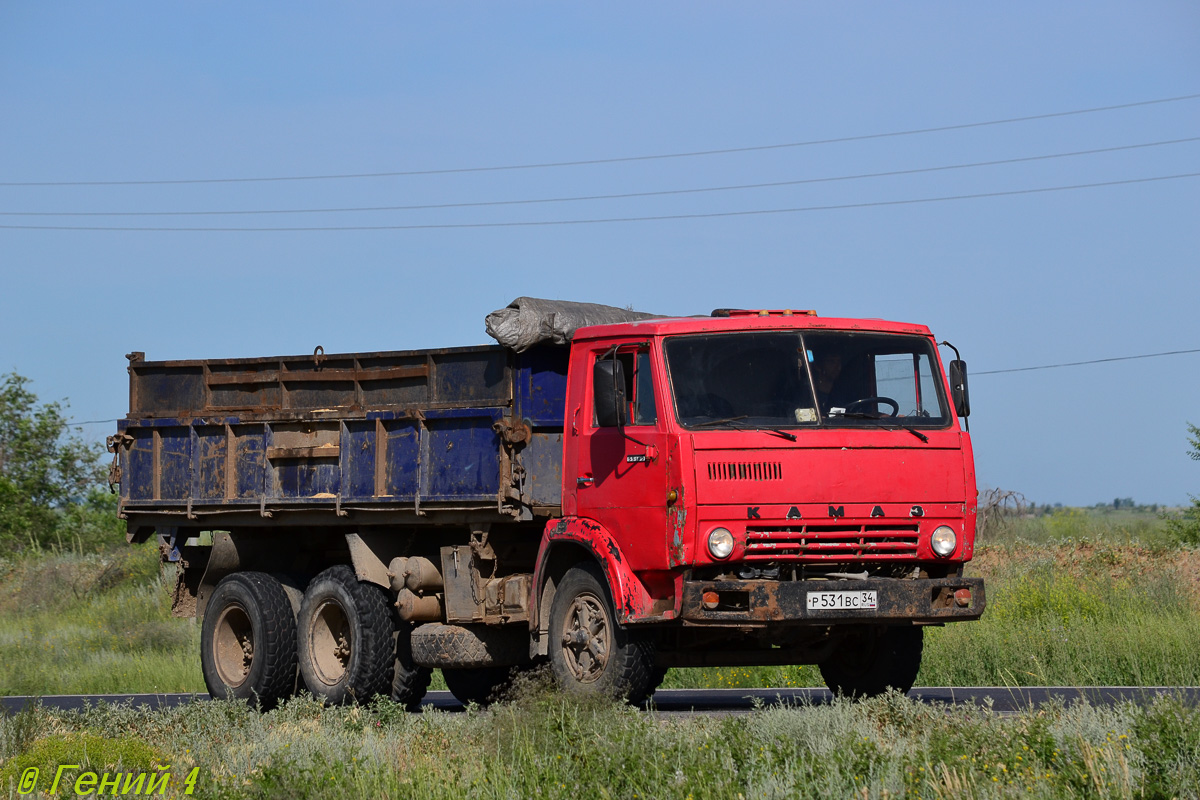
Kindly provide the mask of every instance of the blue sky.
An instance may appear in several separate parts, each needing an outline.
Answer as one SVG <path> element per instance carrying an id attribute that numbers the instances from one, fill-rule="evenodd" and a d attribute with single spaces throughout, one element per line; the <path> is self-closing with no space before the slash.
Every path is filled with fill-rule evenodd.
<path id="1" fill-rule="evenodd" d="M 0 4 L 0 182 L 150 181 L 416 171 L 618 158 L 834 139 L 1054 113 L 1200 93 L 1200 9 L 1193 3 L 807 4 L 627 3 L 583 4 L 59 3 Z M 758 215 L 577 225 L 354 231 L 223 232 L 0 230 L 0 368 L 28 375 L 43 399 L 69 398 L 77 420 L 108 419 L 126 411 L 125 353 L 141 349 L 154 359 L 399 349 L 483 343 L 483 316 L 521 294 L 600 302 L 667 314 L 706 313 L 715 307 L 814 307 L 823 315 L 877 317 L 924 323 L 959 347 L 973 372 L 1199 348 L 1200 177 L 967 200 Z M 225 216 L 14 217 L 14 213 L 278 210 L 542 199 L 806 180 L 1060 154 L 1200 136 L 1200 98 L 1109 111 L 932 133 L 704 156 L 550 168 L 335 180 L 96 186 L 0 186 L 0 224 L 177 227 L 279 227 L 526 222 L 693 214 L 873 203 L 1108 182 L 1200 172 L 1200 142 L 907 175 L 656 197 L 405 211 Z M 1035 372 L 975 376 L 972 423 L 980 485 L 1019 490 L 1036 501 L 1087 504 L 1129 495 L 1142 502 L 1179 503 L 1200 490 L 1200 465 L 1186 456 L 1185 421 L 1200 423 L 1200 353 Z"/>

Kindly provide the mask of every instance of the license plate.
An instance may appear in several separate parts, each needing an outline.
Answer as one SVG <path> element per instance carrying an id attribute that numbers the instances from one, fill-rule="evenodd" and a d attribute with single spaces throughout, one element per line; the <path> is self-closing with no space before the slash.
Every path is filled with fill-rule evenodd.
<path id="1" fill-rule="evenodd" d="M 808 592 L 807 597 L 807 606 L 809 610 L 866 610 L 878 608 L 877 591 L 873 590 L 861 590 L 859 591 L 840 591 Z"/>

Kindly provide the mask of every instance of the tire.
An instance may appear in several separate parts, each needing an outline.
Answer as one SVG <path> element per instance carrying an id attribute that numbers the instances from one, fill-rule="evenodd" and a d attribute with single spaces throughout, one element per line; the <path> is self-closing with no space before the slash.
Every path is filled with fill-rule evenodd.
<path id="1" fill-rule="evenodd" d="M 270 709 L 292 693 L 296 679 L 297 653 L 297 633 L 296 620 L 286 593 L 278 580 L 264 573 L 247 571 L 230 574 L 218 583 L 207 603 L 201 633 L 201 661 L 203 676 L 210 695 L 217 699 L 231 697 Z"/>
<path id="2" fill-rule="evenodd" d="M 854 632 L 840 645 L 830 658 L 819 664 L 822 677 L 833 694 L 856 698 L 882 695 L 892 688 L 904 694 L 912 688 L 919 670 L 923 646 L 923 627 L 902 627 L 893 626 L 880 629 L 865 628 Z"/>
<path id="3" fill-rule="evenodd" d="M 415 630 L 412 639 L 412 650 L 415 663 L 444 669 L 468 669 L 497 667 L 518 665 L 529 661 L 529 634 L 525 626 L 492 626 L 480 624 L 454 625 L 433 623 L 422 625 Z"/>
<path id="4" fill-rule="evenodd" d="M 338 565 L 319 573 L 310 583 L 304 595 L 297 623 L 299 670 L 305 685 L 313 694 L 331 704 L 366 703 L 378 694 L 387 694 L 393 680 L 396 654 L 391 610 L 383 590 L 373 584 L 361 583 L 348 565 Z"/>
<path id="5" fill-rule="evenodd" d="M 457 669 L 443 669 L 442 671 L 447 687 L 457 700 L 465 706 L 471 703 L 484 706 L 495 700 L 499 699 L 499 695 L 508 687 L 517 668 L 506 666 L 500 667 Z"/>
<path id="6" fill-rule="evenodd" d="M 569 569 L 556 589 L 551 605 L 549 624 L 549 650 L 551 669 L 557 684 L 567 693 L 585 697 L 603 696 L 626 700 L 634 704 L 642 702 L 652 690 L 655 673 L 653 644 L 647 639 L 618 625 L 614 608 L 604 579 L 593 564 L 584 564 Z"/>
<path id="7" fill-rule="evenodd" d="M 395 638 L 394 669 L 391 691 L 392 700 L 403 705 L 410 711 L 419 711 L 420 702 L 426 694 L 431 680 L 432 671 L 428 668 L 419 666 L 413 661 L 412 646 L 412 625 L 405 623 L 397 630 Z"/>
<path id="8" fill-rule="evenodd" d="M 654 667 L 652 671 L 648 688 L 645 699 L 649 700 L 662 683 L 668 671 L 668 667 Z"/>

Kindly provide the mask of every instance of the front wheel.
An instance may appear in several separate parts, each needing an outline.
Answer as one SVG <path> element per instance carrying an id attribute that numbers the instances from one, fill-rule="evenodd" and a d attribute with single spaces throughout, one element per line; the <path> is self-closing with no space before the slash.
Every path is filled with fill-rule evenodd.
<path id="1" fill-rule="evenodd" d="M 305 592 L 297 622 L 299 633 L 299 670 L 308 691 L 332 704 L 365 703 L 378 694 L 389 694 L 394 673 L 396 655 L 391 611 L 383 590 L 376 586 L 359 582 L 353 570 L 347 565 L 337 565 L 317 574 Z"/>
<path id="2" fill-rule="evenodd" d="M 835 694 L 851 697 L 869 697 L 883 694 L 891 688 L 905 694 L 912 688 L 919 670 L 923 646 L 923 627 L 904 627 L 893 626 L 880 629 L 865 627 L 850 633 L 827 660 L 819 664 L 822 676 L 830 690 Z"/>
<path id="3" fill-rule="evenodd" d="M 564 691 L 581 696 L 605 696 L 640 703 L 653 689 L 653 680 L 656 675 L 653 662 L 654 648 L 649 640 L 618 625 L 612 601 L 603 578 L 595 566 L 586 564 L 569 569 L 555 592 L 551 605 L 549 625 L 549 649 L 551 669 L 556 681 Z"/>
<path id="4" fill-rule="evenodd" d="M 297 656 L 296 623 L 288 597 L 278 579 L 264 573 L 247 571 L 230 574 L 218 583 L 207 604 L 201 632 L 201 665 L 206 687 L 215 699 L 230 697 L 258 704 L 265 709 L 273 707 L 290 694 L 295 684 Z"/>

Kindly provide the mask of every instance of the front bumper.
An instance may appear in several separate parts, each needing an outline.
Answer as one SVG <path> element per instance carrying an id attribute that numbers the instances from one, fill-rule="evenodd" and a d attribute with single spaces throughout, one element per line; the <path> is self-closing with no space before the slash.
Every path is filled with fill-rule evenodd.
<path id="1" fill-rule="evenodd" d="M 713 625 L 751 625 L 784 622 L 813 625 L 853 623 L 893 623 L 912 622 L 935 623 L 978 619 L 983 613 L 986 603 L 983 579 L 958 577 L 941 579 L 878 579 L 835 581 L 688 581 L 684 583 L 681 617 L 686 624 Z M 873 609 L 809 608 L 808 595 L 814 592 L 854 592 L 876 591 L 878 604 Z M 960 606 L 955 598 L 955 592 L 963 589 L 970 591 L 969 605 Z M 704 602 L 705 593 L 716 593 L 718 602 L 715 608 L 706 608 Z"/>

